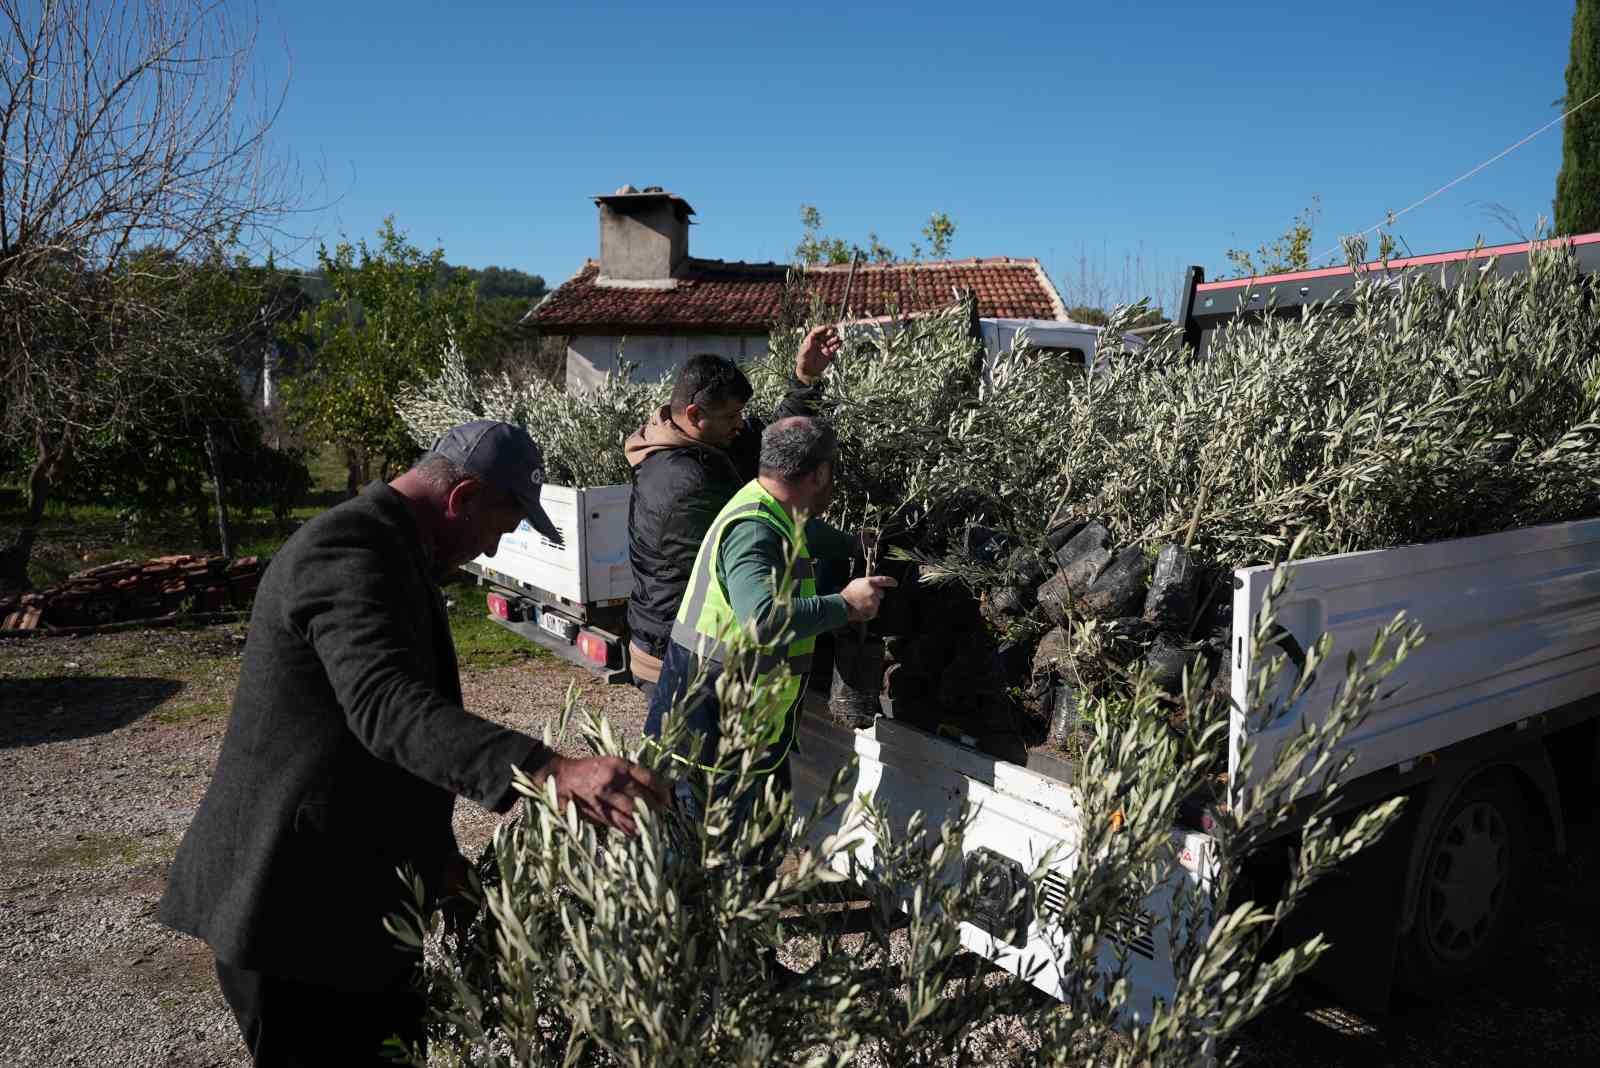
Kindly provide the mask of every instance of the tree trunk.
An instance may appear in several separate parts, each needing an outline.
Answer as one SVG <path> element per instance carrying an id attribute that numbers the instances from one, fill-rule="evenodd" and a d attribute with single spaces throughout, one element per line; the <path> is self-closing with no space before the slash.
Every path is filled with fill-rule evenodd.
<path id="1" fill-rule="evenodd" d="M 214 499 L 216 505 L 221 554 L 226 558 L 234 556 L 229 515 L 225 498 L 225 482 L 219 446 L 212 425 L 208 422 L 206 426 L 206 450 L 211 470 Z"/>
<path id="2" fill-rule="evenodd" d="M 28 510 L 11 546 L 0 552 L 0 590 L 23 590 L 31 588 L 27 568 L 42 519 L 42 515 L 50 486 L 49 471 L 55 458 L 41 448 L 30 473 Z"/>
<path id="3" fill-rule="evenodd" d="M 370 479 L 370 459 L 365 453 L 347 446 L 343 449 L 347 470 L 347 492 L 350 498 L 355 498 Z"/>
<path id="4" fill-rule="evenodd" d="M 199 538 L 203 543 L 212 525 L 209 499 L 205 494 L 203 487 L 198 487 L 187 497 L 190 503 L 194 528 Z"/>

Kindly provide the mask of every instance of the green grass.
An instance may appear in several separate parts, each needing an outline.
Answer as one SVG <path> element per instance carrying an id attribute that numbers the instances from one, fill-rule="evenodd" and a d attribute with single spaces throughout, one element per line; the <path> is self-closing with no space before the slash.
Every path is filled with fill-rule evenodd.
<path id="1" fill-rule="evenodd" d="M 168 725 L 226 716 L 231 708 L 231 702 L 224 700 L 164 704 L 153 713 L 153 719 Z"/>
<path id="2" fill-rule="evenodd" d="M 122 516 L 122 506 L 111 504 L 72 504 L 50 500 L 30 566 L 30 577 L 37 588 L 52 585 L 85 568 L 120 559 L 142 560 L 165 554 L 216 552 L 220 540 L 214 525 L 201 532 L 189 515 L 166 517 L 166 522 L 129 529 Z M 542 648 L 488 620 L 483 592 L 465 574 L 445 586 L 446 597 L 454 602 L 448 617 L 462 667 L 478 668 L 502 666 L 548 655 Z M 264 512 L 232 520 L 236 556 L 274 556 L 297 525 L 345 499 L 346 469 L 336 449 L 326 448 L 308 459 L 314 489 L 282 525 Z M 165 708 L 156 717 L 167 723 L 199 718 L 224 710 L 202 702 Z M 0 508 L 0 542 L 8 541 L 24 516 L 21 501 Z M 125 673 L 142 673 L 157 666 L 126 663 L 115 665 Z"/>
<path id="3" fill-rule="evenodd" d="M 130 864 L 138 860 L 143 850 L 143 840 L 132 836 L 108 834 L 86 834 L 71 843 L 48 848 L 42 852 L 34 866 L 40 870 L 79 869 L 95 869 L 119 863 Z"/>
<path id="4" fill-rule="evenodd" d="M 550 656 L 544 648 L 502 627 L 488 618 L 485 598 L 486 590 L 476 586 L 471 578 L 463 574 L 460 579 L 453 580 L 444 587 L 445 595 L 451 603 L 448 613 L 449 622 L 460 665 L 464 668 L 484 668 L 504 666 Z"/>
<path id="5" fill-rule="evenodd" d="M 336 447 L 326 446 L 307 458 L 307 468 L 311 476 L 314 491 L 334 491 L 343 496 L 347 483 L 347 469 Z"/>
<path id="6" fill-rule="evenodd" d="M 61 653 L 62 660 L 81 661 L 85 674 L 134 677 L 145 676 L 171 678 L 185 682 L 195 682 L 218 675 L 237 662 L 243 643 L 237 638 L 229 640 L 229 634 L 242 636 L 246 630 L 243 622 L 219 626 L 186 625 L 142 632 L 138 639 L 129 638 L 95 648 L 92 663 L 77 651 Z"/>

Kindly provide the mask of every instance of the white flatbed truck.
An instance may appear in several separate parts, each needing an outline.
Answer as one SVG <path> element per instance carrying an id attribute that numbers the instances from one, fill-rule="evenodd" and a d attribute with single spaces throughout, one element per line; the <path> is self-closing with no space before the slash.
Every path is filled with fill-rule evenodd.
<path id="1" fill-rule="evenodd" d="M 1427 639 L 1386 682 L 1383 697 L 1345 743 L 1355 755 L 1345 790 L 1351 807 L 1405 794 L 1410 801 L 1399 825 L 1301 910 L 1304 930 L 1327 932 L 1335 947 L 1319 968 L 1320 979 L 1356 1008 L 1385 1005 L 1398 970 L 1420 984 L 1464 977 L 1487 964 L 1516 917 L 1516 891 L 1529 848 L 1541 843 L 1564 849 L 1564 806 L 1589 802 L 1600 768 L 1600 522 L 1585 520 L 1438 543 L 1306 560 L 1291 564 L 1292 584 L 1278 603 L 1279 645 L 1293 654 L 1328 633 L 1333 643 L 1324 670 L 1296 707 L 1254 730 L 1237 711 L 1230 728 L 1230 772 L 1238 789 L 1239 753 L 1247 741 L 1256 747 L 1255 769 L 1263 773 L 1300 721 L 1328 712 L 1347 652 L 1364 653 L 1377 632 L 1401 610 L 1423 627 Z M 916 810 L 935 825 L 968 804 L 977 809 L 964 848 L 1005 857 L 1020 879 L 1050 849 L 1058 850 L 1063 875 L 1072 865 L 1081 823 L 1069 764 L 1051 756 L 1014 765 L 888 718 L 856 732 L 835 725 L 820 708 L 804 718 L 794 768 L 797 804 L 807 807 L 850 754 L 859 762 L 851 791 L 886 801 L 899 826 Z M 1197 828 L 1173 827 L 1170 879 L 1120 925 L 1134 1012 L 1172 994 L 1175 982 L 1165 924 L 1176 882 L 1203 883 L 1211 866 L 1210 838 Z M 1023 947 L 1001 944 L 993 928 L 963 924 L 964 945 L 1014 971 L 1042 963 L 1033 983 L 1051 996 L 1062 996 L 1045 935 L 1055 874 L 1045 878 L 1043 915 L 1034 918 Z M 1235 571 L 1232 698 L 1238 709 L 1254 672 L 1250 637 L 1275 569 L 1259 567 Z M 1101 947 L 1107 971 L 1118 947 Z"/>
<path id="2" fill-rule="evenodd" d="M 493 556 L 480 556 L 463 567 L 489 589 L 486 606 L 491 620 L 612 682 L 630 682 L 625 661 L 625 610 L 632 582 L 627 550 L 628 484 L 583 488 L 547 484 L 541 490 L 541 506 L 562 535 L 560 544 L 543 537 L 524 520 L 515 532 L 503 536 Z"/>
<path id="3" fill-rule="evenodd" d="M 1400 824 L 1301 910 L 1306 931 L 1325 931 L 1335 947 L 1319 967 L 1319 977 L 1350 1005 L 1368 1009 L 1386 1004 L 1397 974 L 1421 983 L 1464 976 L 1487 964 L 1516 918 L 1516 891 L 1529 848 L 1542 844 L 1564 849 L 1564 808 L 1587 801 L 1600 773 L 1600 518 L 1429 544 L 1311 559 L 1289 564 L 1293 580 L 1278 604 L 1279 644 L 1292 655 L 1327 632 L 1334 642 L 1326 664 L 1340 665 L 1400 611 L 1422 626 L 1427 639 L 1386 682 L 1385 695 L 1346 742 L 1355 755 L 1345 794 L 1352 806 L 1404 794 L 1410 799 Z M 968 803 L 977 810 L 964 844 L 969 855 L 982 850 L 1024 874 L 1051 848 L 1059 851 L 1062 874 L 1072 865 L 1080 820 L 1071 764 L 1042 752 L 1017 765 L 887 717 L 855 732 L 831 722 L 813 690 L 793 766 L 797 805 L 808 808 L 835 771 L 853 755 L 858 762 L 851 792 L 885 801 L 898 824 L 917 811 L 934 826 Z M 1121 925 L 1134 1011 L 1172 993 L 1175 983 L 1164 924 L 1176 882 L 1202 883 L 1211 865 L 1210 839 L 1200 828 L 1173 827 L 1171 879 Z M 1246 741 L 1256 746 L 1255 768 L 1264 770 L 1300 720 L 1325 713 L 1343 676 L 1330 666 L 1290 713 L 1254 729 L 1237 713 L 1230 729 L 1230 769 L 1237 789 L 1238 756 Z M 999 942 L 1000 917 L 990 929 L 964 924 L 963 944 L 1015 971 L 1037 961 L 1046 965 L 1032 981 L 1048 994 L 1061 995 L 1042 932 L 1049 921 L 1052 875 L 1045 880 L 1045 910 L 1033 919 L 1023 946 Z M 1242 708 L 1253 670 L 1250 636 L 1272 578 L 1271 566 L 1235 571 L 1231 697 Z M 552 578 L 515 578 L 522 556 L 503 548 L 480 572 L 505 597 L 527 595 Z M 546 507 L 566 533 L 559 496 L 572 491 L 546 486 Z M 578 655 L 574 661 L 625 679 L 619 664 Z M 524 621 L 519 631 L 549 645 L 561 639 Z M 1108 969 L 1116 946 L 1103 946 Z"/>
<path id="4" fill-rule="evenodd" d="M 1419 986 L 1466 977 L 1487 964 L 1516 919 L 1517 891 L 1530 847 L 1565 848 L 1564 810 L 1600 789 L 1600 518 L 1450 541 L 1295 561 L 1290 589 L 1277 605 L 1281 647 L 1292 656 L 1327 632 L 1334 642 L 1327 664 L 1339 665 L 1402 610 L 1428 637 L 1388 681 L 1384 697 L 1345 743 L 1355 754 L 1344 795 L 1352 808 L 1404 794 L 1409 801 L 1396 828 L 1323 885 L 1296 914 L 1306 933 L 1322 930 L 1334 945 L 1313 974 L 1353 1008 L 1386 1008 L 1397 975 Z M 1048 849 L 1058 850 L 1061 873 L 1070 869 L 1081 823 L 1070 763 L 1040 752 L 1015 765 L 887 717 L 854 732 L 814 712 L 803 717 L 794 774 L 797 804 L 805 807 L 851 755 L 858 761 L 852 791 L 884 802 L 901 825 L 915 811 L 935 825 L 969 803 L 977 810 L 964 844 L 1027 872 Z M 629 590 L 626 544 L 627 485 L 576 489 L 546 484 L 543 504 L 567 538 L 557 547 L 525 529 L 505 538 L 496 555 L 467 565 L 490 588 L 490 613 L 498 622 L 615 681 L 627 681 L 622 616 Z M 1127 951 L 1132 1013 L 1170 996 L 1175 983 L 1164 922 L 1177 883 L 1202 883 L 1211 867 L 1210 838 L 1199 828 L 1173 827 L 1171 875 L 1113 936 Z M 1266 314 L 1283 314 L 1295 304 L 1325 298 L 1336 272 L 1209 284 L 1194 270 L 1182 322 L 1198 343 L 1224 323 L 1223 300 L 1239 308 L 1267 288 Z M 1258 750 L 1253 767 L 1264 770 L 1303 716 L 1325 714 L 1343 674 L 1329 667 L 1289 714 L 1254 728 L 1236 713 L 1229 732 L 1232 787 L 1240 788 L 1238 754 L 1248 741 Z M 1062 995 L 1040 932 L 1050 923 L 1050 877 L 1021 947 L 999 943 L 1000 923 L 962 928 L 965 946 L 1016 971 L 1036 959 L 1046 964 L 1032 982 L 1054 996 Z M 1235 571 L 1231 693 L 1241 708 L 1254 668 L 1250 638 L 1274 569 L 1259 566 Z M 1493 252 L 1503 268 L 1516 253 L 1496 248 L 1421 259 L 1414 268 L 1466 269 Z M 1586 235 L 1578 249 L 1585 270 L 1600 266 L 1600 235 Z M 1261 895 L 1272 895 L 1273 866 L 1265 860 L 1254 874 Z M 1109 967 L 1116 946 L 1099 948 Z"/>

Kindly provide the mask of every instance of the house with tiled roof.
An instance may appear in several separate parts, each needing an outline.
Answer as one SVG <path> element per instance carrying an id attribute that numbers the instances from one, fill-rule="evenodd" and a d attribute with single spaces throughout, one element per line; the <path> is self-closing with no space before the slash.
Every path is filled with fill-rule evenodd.
<path id="1" fill-rule="evenodd" d="M 544 337 L 565 339 L 567 387 L 584 389 L 617 368 L 619 357 L 637 365 L 636 376 L 653 377 L 672 373 L 688 356 L 709 351 L 743 362 L 766 354 L 768 333 L 796 293 L 787 293 L 789 265 L 698 259 L 689 255 L 689 229 L 694 211 L 684 199 L 653 186 L 641 192 L 625 185 L 618 193 L 594 197 L 599 210 L 600 253 L 538 304 L 523 322 Z M 858 316 L 931 311 L 948 305 L 962 292 L 974 293 L 981 317 L 1067 320 L 1062 300 L 1037 259 L 992 258 L 888 264 L 862 263 L 854 271 L 846 264 L 795 268 L 800 299 L 820 298 L 825 307 L 839 308 L 849 288 L 850 312 Z"/>

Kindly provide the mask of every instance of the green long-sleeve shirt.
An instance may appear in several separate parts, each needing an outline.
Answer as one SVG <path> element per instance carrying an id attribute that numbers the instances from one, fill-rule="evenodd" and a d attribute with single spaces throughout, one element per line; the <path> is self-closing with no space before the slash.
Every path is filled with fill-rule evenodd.
<path id="1" fill-rule="evenodd" d="M 752 519 L 734 523 L 725 533 L 717 563 L 719 580 L 723 583 L 736 618 L 741 621 L 757 620 L 757 640 L 769 643 L 787 631 L 790 640 L 800 640 L 846 625 L 849 609 L 839 593 L 792 598 L 786 614 L 775 609 L 774 576 L 782 576 L 787 562 L 787 544 L 770 524 Z M 848 559 L 855 550 L 856 539 L 819 519 L 809 519 L 806 528 L 806 541 L 812 557 L 824 559 Z"/>

